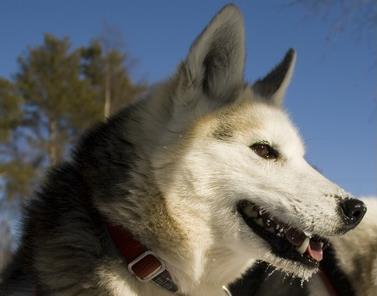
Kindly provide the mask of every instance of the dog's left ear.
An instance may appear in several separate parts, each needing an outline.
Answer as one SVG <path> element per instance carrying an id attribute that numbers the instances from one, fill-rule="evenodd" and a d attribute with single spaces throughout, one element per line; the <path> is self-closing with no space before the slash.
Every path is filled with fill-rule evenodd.
<path id="1" fill-rule="evenodd" d="M 245 43 L 243 18 L 238 8 L 233 5 L 227 5 L 215 16 L 201 34 L 197 38 L 191 47 L 187 58 L 181 66 L 180 73 L 181 79 L 183 78 L 184 86 L 202 90 L 205 95 L 213 102 L 230 100 L 236 90 L 244 86 Z"/>
<path id="2" fill-rule="evenodd" d="M 255 82 L 252 88 L 255 93 L 274 105 L 281 106 L 283 101 L 284 96 L 291 79 L 296 59 L 296 54 L 294 50 L 290 49 L 286 54 L 284 58 L 268 75 L 261 79 Z"/>

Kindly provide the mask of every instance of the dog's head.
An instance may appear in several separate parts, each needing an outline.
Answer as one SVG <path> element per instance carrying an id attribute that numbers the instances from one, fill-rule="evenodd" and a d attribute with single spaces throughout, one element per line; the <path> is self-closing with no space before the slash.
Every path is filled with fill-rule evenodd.
<path id="1" fill-rule="evenodd" d="M 155 170 L 155 178 L 160 190 L 168 200 L 169 212 L 179 212 L 174 215 L 182 218 L 180 223 L 207 227 L 205 233 L 210 236 L 211 244 L 231 249 L 234 255 L 265 260 L 296 275 L 307 277 L 316 269 L 322 257 L 322 250 L 325 237 L 344 233 L 357 225 L 366 211 L 364 204 L 324 177 L 306 161 L 304 146 L 299 134 L 282 107 L 282 100 L 292 74 L 296 56 L 294 50 L 289 50 L 283 60 L 269 74 L 252 85 L 245 84 L 244 75 L 245 51 L 243 18 L 235 6 L 227 6 L 218 13 L 193 44 L 185 61 L 181 63 L 175 76 L 157 90 L 156 104 L 152 104 L 164 118 L 156 121 L 163 122 L 165 134 L 157 133 L 159 144 L 152 147 L 154 156 L 151 162 Z"/>

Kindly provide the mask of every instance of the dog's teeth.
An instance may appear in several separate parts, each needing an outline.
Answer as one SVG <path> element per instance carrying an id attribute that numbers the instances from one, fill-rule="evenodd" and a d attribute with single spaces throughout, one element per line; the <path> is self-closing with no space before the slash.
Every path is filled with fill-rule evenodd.
<path id="1" fill-rule="evenodd" d="M 279 227 L 281 228 L 277 231 L 276 235 L 279 237 L 284 237 L 285 230 L 284 227 Z"/>
<path id="2" fill-rule="evenodd" d="M 310 238 L 312 237 L 312 234 L 306 231 L 303 231 L 306 236 Z"/>
<path id="3" fill-rule="evenodd" d="M 279 225 L 279 227 L 275 227 L 275 233 L 278 237 L 282 237 L 284 236 L 284 232 L 285 230 L 283 226 Z"/>
<path id="4" fill-rule="evenodd" d="M 264 221 L 263 219 L 265 226 L 269 228 L 271 225 L 271 220 L 267 218 L 268 219 L 264 219 Z"/>
<path id="5" fill-rule="evenodd" d="M 296 249 L 300 254 L 304 254 L 308 247 L 310 240 L 310 238 L 308 237 L 306 237 L 302 244 L 297 248 Z"/>
<path id="6" fill-rule="evenodd" d="M 280 224 L 276 224 L 275 229 L 277 231 L 281 228 Z"/>
<path id="7" fill-rule="evenodd" d="M 261 210 L 258 210 L 258 215 L 261 216 L 263 215 L 263 210 L 259 209 Z"/>

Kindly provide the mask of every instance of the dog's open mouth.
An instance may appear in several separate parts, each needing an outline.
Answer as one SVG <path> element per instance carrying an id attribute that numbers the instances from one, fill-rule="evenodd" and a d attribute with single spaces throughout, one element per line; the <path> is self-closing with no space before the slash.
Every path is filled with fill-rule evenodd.
<path id="1" fill-rule="evenodd" d="M 255 233 L 268 242 L 271 247 L 272 251 L 276 256 L 295 261 L 297 261 L 309 267 L 316 268 L 323 257 L 323 250 L 326 244 L 326 240 L 316 235 L 312 235 L 296 228 L 294 228 L 278 220 L 262 208 L 246 200 L 242 200 L 237 204 L 237 209 L 246 223 Z"/>

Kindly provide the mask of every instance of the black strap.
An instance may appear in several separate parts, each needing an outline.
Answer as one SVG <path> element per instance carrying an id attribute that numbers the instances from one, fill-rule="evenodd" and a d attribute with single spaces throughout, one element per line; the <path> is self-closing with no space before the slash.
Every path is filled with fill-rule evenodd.
<path id="1" fill-rule="evenodd" d="M 168 271 L 166 270 L 163 271 L 163 272 L 159 274 L 151 280 L 154 282 L 159 286 L 171 292 L 175 293 L 178 291 L 178 287 L 177 286 L 174 282 L 170 276 Z"/>

